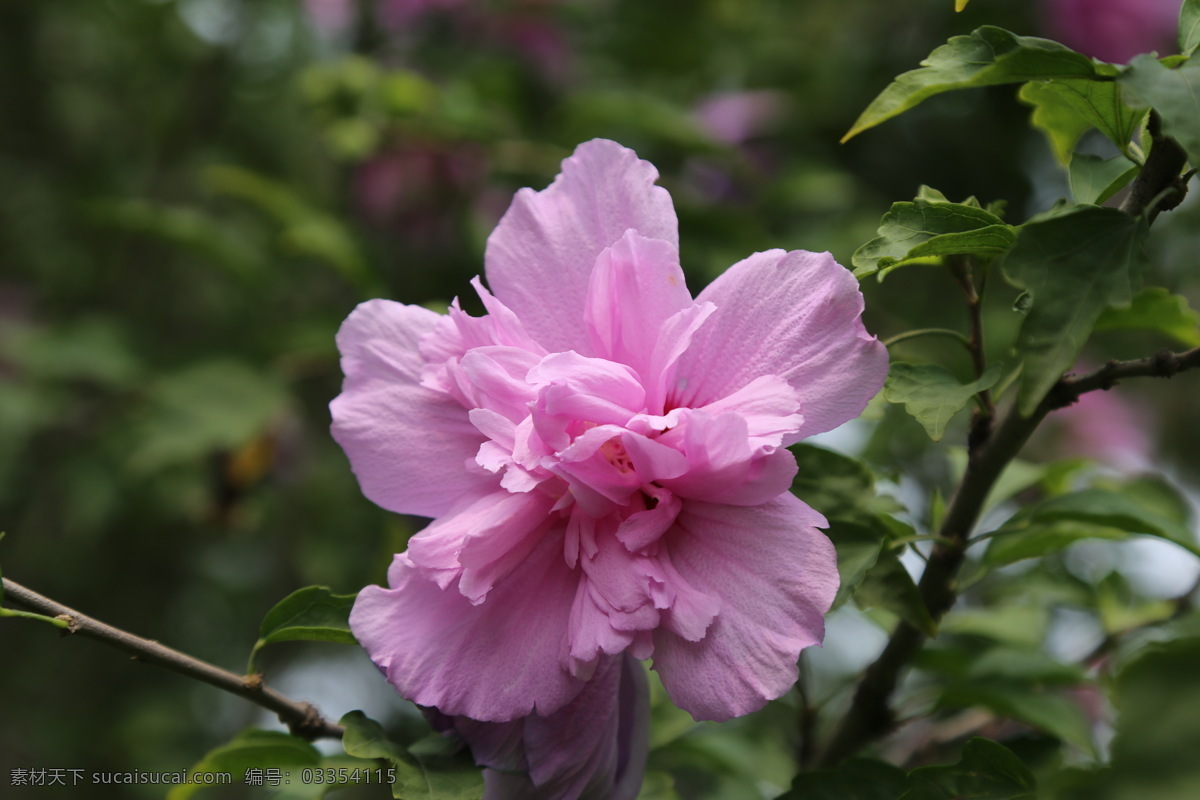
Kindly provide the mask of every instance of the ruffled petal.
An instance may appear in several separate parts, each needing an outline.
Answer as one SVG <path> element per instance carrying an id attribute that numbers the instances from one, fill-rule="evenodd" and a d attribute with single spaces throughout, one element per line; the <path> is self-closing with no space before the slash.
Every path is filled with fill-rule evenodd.
<path id="1" fill-rule="evenodd" d="M 389 571 L 390 590 L 370 585 L 360 592 L 349 618 L 354 635 L 400 694 L 418 704 L 437 707 L 444 713 L 488 721 L 509 721 L 535 712 L 553 713 L 576 696 L 584 685 L 564 669 L 566 653 L 565 632 L 579 577 L 564 564 L 562 534 L 549 531 L 523 562 L 504 580 L 493 587 L 486 602 L 475 606 L 452 586 L 444 590 L 420 574 L 405 554 L 398 555 Z"/>
<path id="2" fill-rule="evenodd" d="M 823 616 L 831 607 L 839 582 L 833 545 L 816 527 L 826 525 L 824 517 L 788 493 L 757 507 L 737 507 L 685 502 L 674 529 L 668 533 L 671 564 L 695 591 L 721 598 L 719 611 L 702 639 L 692 642 L 664 627 L 655 632 L 654 666 L 673 701 L 698 719 L 724 720 L 751 712 L 786 693 L 796 680 L 799 651 L 822 641 L 824 630 Z"/>
<path id="3" fill-rule="evenodd" d="M 653 363 L 654 349 L 666 320 L 694 304 L 679 263 L 678 249 L 669 242 L 645 237 L 631 229 L 612 246 L 600 253 L 591 276 L 584 314 L 593 353 L 603 358 L 630 366 L 637 372 L 643 385 L 650 386 L 658 376 Z"/>
<path id="4" fill-rule="evenodd" d="M 778 375 L 788 381 L 798 394 L 803 423 L 783 441 L 785 445 L 833 428 L 857 416 L 882 386 L 889 365 L 886 348 L 866 331 L 861 321 L 863 301 L 856 279 L 827 253 L 773 250 L 754 255 L 731 267 L 700 294 L 696 301 L 711 301 L 718 309 L 695 334 L 690 349 L 681 357 L 673 405 L 697 408 L 732 394 L 762 375 Z"/>
<path id="5" fill-rule="evenodd" d="M 653 184 L 659 175 L 651 163 L 639 160 L 634 152 L 608 140 L 594 140 L 580 145 L 572 156 L 563 162 L 562 173 L 542 192 L 522 188 L 488 240 L 485 257 L 487 279 L 496 296 L 517 314 L 528 332 L 551 352 L 571 350 L 588 353 L 589 339 L 583 313 L 591 275 L 598 256 L 631 229 L 648 238 L 659 239 L 678 247 L 677 220 L 668 192 Z"/>
<path id="6" fill-rule="evenodd" d="M 486 767 L 484 800 L 634 800 L 640 791 L 648 749 L 649 725 L 649 690 L 643 667 L 633 657 L 627 655 L 605 658 L 595 674 L 575 699 L 558 711 L 546 716 L 535 715 L 507 723 L 484 723 L 457 717 L 452 725 L 470 747 L 477 763 Z"/>
<path id="7" fill-rule="evenodd" d="M 417 345 L 442 317 L 427 309 L 376 299 L 358 306 L 341 326 L 337 336 L 345 379 L 341 393 L 331 404 L 333 436 L 343 448 L 365 495 L 378 505 L 395 512 L 435 517 L 445 513 L 460 497 L 497 479 L 471 464 L 484 438 L 471 424 L 463 407 L 449 396 L 420 385 L 424 362 Z"/>

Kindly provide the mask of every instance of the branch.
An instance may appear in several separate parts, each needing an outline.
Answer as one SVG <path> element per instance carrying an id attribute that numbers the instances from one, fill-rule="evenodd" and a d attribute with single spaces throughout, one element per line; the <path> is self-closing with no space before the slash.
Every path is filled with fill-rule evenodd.
<path id="1" fill-rule="evenodd" d="M 1147 222 L 1152 222 L 1160 211 L 1171 210 L 1180 204 L 1186 195 L 1187 187 L 1180 175 L 1187 162 L 1187 154 L 1174 138 L 1163 135 L 1161 129 L 1161 118 L 1157 111 L 1152 110 L 1147 121 L 1147 132 L 1152 136 L 1152 145 L 1146 161 L 1133 183 L 1129 194 L 1121 205 L 1121 210 L 1133 216 L 1147 215 Z"/>
<path id="2" fill-rule="evenodd" d="M 58 603 L 3 577 L 4 596 L 29 609 L 65 622 L 64 634 L 80 634 L 132 654 L 135 659 L 155 664 L 192 678 L 202 681 L 250 701 L 277 714 L 293 735 L 309 740 L 321 738 L 340 738 L 343 734 L 342 727 L 323 718 L 317 709 L 307 702 L 297 702 L 264 685 L 260 674 L 240 676 L 181 652 L 114 627 Z"/>
<path id="3" fill-rule="evenodd" d="M 1113 361 L 1088 375 L 1062 377 L 1029 417 L 1022 417 L 1014 404 L 996 430 L 970 453 L 966 471 L 947 509 L 938 537 L 918 587 L 932 618 L 938 622 L 957 600 L 957 575 L 964 559 L 970 534 L 978 521 L 986 499 L 1001 472 L 1017 454 L 1046 415 L 1075 401 L 1085 392 L 1109 388 L 1122 378 L 1147 376 L 1170 377 L 1186 369 L 1200 367 L 1200 347 L 1180 354 L 1164 351 L 1145 359 L 1121 362 Z M 896 721 L 889 701 L 905 668 L 917 654 L 927 637 L 921 630 L 900 621 L 880 656 L 866 669 L 846 715 L 815 762 L 817 766 L 831 766 L 852 755 L 867 744 L 892 732 Z"/>

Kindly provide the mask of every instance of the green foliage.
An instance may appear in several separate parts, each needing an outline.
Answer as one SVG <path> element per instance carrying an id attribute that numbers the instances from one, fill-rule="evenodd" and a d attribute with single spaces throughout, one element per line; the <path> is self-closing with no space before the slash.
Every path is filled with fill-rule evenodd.
<path id="1" fill-rule="evenodd" d="M 1200 46 L 1200 2 L 1196 0 L 1184 0 L 1181 7 L 1179 20 L 1178 41 L 1181 55 L 1192 56 Z"/>
<path id="2" fill-rule="evenodd" d="M 1084 153 L 1076 153 L 1069 154 L 1068 177 L 1071 193 L 1075 201 L 1080 204 L 1102 204 L 1130 182 L 1138 174 L 1139 168 L 1122 155 L 1107 159 Z"/>
<path id="3" fill-rule="evenodd" d="M 791 790 L 778 800 L 1032 800 L 1036 787 L 1034 776 L 1019 758 L 1001 744 L 983 738 L 973 738 L 964 745 L 959 761 L 952 765 L 919 767 L 907 773 L 884 762 L 868 759 L 852 759 L 834 768 L 803 773 L 797 777 Z"/>
<path id="4" fill-rule="evenodd" d="M 1184 148 L 1193 164 L 1200 159 L 1200 105 L 1195 101 L 1200 92 L 1200 59 L 1192 58 L 1172 70 L 1150 55 L 1140 55 L 1131 62 L 1128 71 L 1120 77 L 1121 86 L 1133 102 L 1154 108 L 1162 118 L 1164 134 L 1173 138 Z"/>
<path id="5" fill-rule="evenodd" d="M 922 767 L 912 771 L 909 776 L 911 787 L 899 800 L 1032 800 L 1035 796 L 1036 781 L 1028 768 L 1010 751 L 1001 745 L 987 739 L 973 738 L 964 746 L 960 760 L 955 765 Z"/>
<path id="6" fill-rule="evenodd" d="M 860 247 L 852 257 L 856 277 L 863 277 L 878 273 L 881 279 L 894 269 L 913 263 L 940 263 L 942 256 L 967 254 L 993 257 L 1006 251 L 1013 241 L 1013 230 L 996 215 L 974 205 L 925 200 L 919 197 L 912 202 L 896 202 L 883 218 L 878 229 L 879 236 Z"/>
<path id="7" fill-rule="evenodd" d="M 1095 331 L 1147 330 L 1159 332 L 1188 347 L 1200 346 L 1200 313 L 1190 307 L 1186 298 L 1161 287 L 1146 287 L 1137 294 L 1127 308 L 1110 308 L 1102 313 L 1095 326 Z"/>
<path id="8" fill-rule="evenodd" d="M 918 365 L 901 362 L 892 362 L 884 389 L 884 395 L 889 402 L 903 404 L 907 412 L 919 421 L 933 441 L 939 441 L 952 418 L 968 404 L 975 395 L 993 386 L 1002 374 L 1001 364 L 993 365 L 977 380 L 963 384 L 944 368 L 933 364 Z"/>
<path id="9" fill-rule="evenodd" d="M 1030 414 L 1057 380 L 1075 362 L 1100 315 L 1109 307 L 1129 305 L 1140 286 L 1146 261 L 1142 248 L 1147 232 L 1145 223 L 1114 209 L 1085 206 L 1064 209 L 1039 216 L 1022 226 L 1012 248 L 1004 257 L 1003 268 L 1010 281 L 1030 294 L 1033 302 L 1018 334 L 1017 349 L 1023 361 L 1019 402 L 1023 414 Z"/>
<path id="10" fill-rule="evenodd" d="M 1072 161 L 1072 152 L 1083 133 L 1092 128 L 1099 130 L 1128 158 L 1132 159 L 1131 141 L 1137 128 L 1146 115 L 1146 108 L 1130 107 L 1123 98 L 1119 84 L 1111 80 L 1060 79 L 1056 80 L 1032 80 L 1022 86 L 1019 92 L 1020 99 L 1033 106 L 1032 124 L 1045 133 L 1058 160 L 1065 165 Z"/>
<path id="11" fill-rule="evenodd" d="M 191 773 L 229 773 L 235 785 L 246 783 L 247 772 L 251 770 L 278 770 L 279 785 L 272 795 L 280 800 L 304 800 L 323 797 L 340 786 L 337 782 L 315 782 L 303 780 L 302 770 L 317 770 L 327 766 L 344 767 L 349 763 L 341 760 L 324 758 L 310 743 L 284 732 L 249 729 L 239 734 L 229 742 L 210 751 L 191 769 Z M 185 800 L 199 793 L 204 797 L 216 797 L 229 788 L 215 785 L 207 790 L 204 782 L 175 785 L 166 795 L 167 800 Z M 359 768 L 368 768 L 374 765 L 359 761 L 354 764 Z"/>
<path id="12" fill-rule="evenodd" d="M 367 717 L 360 711 L 353 711 L 343 716 L 339 723 L 346 729 L 342 744 L 348 754 L 362 758 L 385 760 L 394 766 L 396 777 L 392 787 L 393 796 L 402 800 L 425 798 L 440 800 L 475 800 L 482 795 L 482 776 L 466 754 L 448 749 L 449 741 L 441 737 L 432 737 L 406 748 L 390 740 L 380 725 Z"/>
<path id="13" fill-rule="evenodd" d="M 358 643 L 350 630 L 349 617 L 356 595 L 338 595 L 331 592 L 328 587 L 311 586 L 296 591 L 286 597 L 273 607 L 262 620 L 258 639 L 251 653 L 247 673 L 256 673 L 255 659 L 261 648 L 268 644 L 289 641 L 318 641 L 345 644 Z"/>
<path id="14" fill-rule="evenodd" d="M 1172 509 L 1146 500 L 1135 482 L 1125 492 L 1101 488 L 1091 488 L 1046 499 L 1023 509 L 992 534 L 984 559 L 990 565 L 997 566 L 1054 552 L 1084 538 L 1122 539 L 1135 534 L 1146 535 L 1167 540 L 1199 555 L 1200 544 L 1191 530 L 1186 509 Z"/>
<path id="15" fill-rule="evenodd" d="M 997 27 L 983 26 L 968 36 L 956 36 L 932 52 L 919 69 L 902 74 L 868 106 L 844 137 L 844 141 L 901 113 L 938 94 L 955 90 L 992 85 L 1024 82 L 1036 79 L 1108 77 L 1110 73 L 1100 64 L 1055 42 L 1043 39 L 1019 36 Z"/>

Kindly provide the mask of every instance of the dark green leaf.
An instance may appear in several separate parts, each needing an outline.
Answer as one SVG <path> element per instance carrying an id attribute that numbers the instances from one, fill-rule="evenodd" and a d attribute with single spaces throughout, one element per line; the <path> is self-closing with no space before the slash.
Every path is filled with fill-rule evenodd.
<path id="1" fill-rule="evenodd" d="M 1152 645 L 1118 673 L 1112 698 L 1118 712 L 1115 736 L 1111 744 L 1112 770 L 1109 777 L 1116 790 L 1112 795 L 1123 800 L 1151 798 L 1155 800 L 1193 800 L 1200 795 L 1200 774 L 1195 765 L 1196 742 L 1200 742 L 1200 675 L 1195 667 L 1200 661 L 1200 638 L 1189 637 Z"/>
<path id="2" fill-rule="evenodd" d="M 1114 194 L 1130 182 L 1140 169 L 1123 156 L 1117 156 L 1107 159 L 1085 153 L 1075 153 L 1070 156 L 1070 163 L 1068 167 L 1068 178 L 1072 196 L 1078 204 L 1102 204 Z"/>
<path id="3" fill-rule="evenodd" d="M 1034 798 L 1036 785 L 1032 773 L 1011 751 L 999 744 L 986 739 L 972 738 L 964 746 L 960 760 L 955 765 L 922 767 L 912 771 L 909 776 L 912 787 L 899 800 L 1025 800 Z"/>
<path id="4" fill-rule="evenodd" d="M 1200 59 L 1188 60 L 1176 69 L 1169 69 L 1151 55 L 1140 55 L 1131 61 L 1129 70 L 1122 75 L 1120 79 L 1127 101 L 1154 108 L 1162 117 L 1163 133 L 1175 139 L 1184 148 L 1193 164 L 1200 160 Z"/>
<path id="5" fill-rule="evenodd" d="M 938 700 L 938 706 L 942 708 L 961 708 L 980 707 L 988 709 L 1000 717 L 1017 720 L 1074 745 L 1090 754 L 1094 753 L 1095 746 L 1091 738 L 1090 726 L 1078 704 L 1063 694 L 1045 690 L 1032 683 L 1024 681 L 1006 681 L 995 677 L 953 683 L 945 688 Z"/>
<path id="6" fill-rule="evenodd" d="M 991 257 L 1006 251 L 1013 241 L 1013 230 L 998 217 L 977 206 L 919 199 L 912 201 L 895 203 L 883 218 L 878 229 L 879 236 L 860 247 L 852 257 L 856 277 L 863 277 L 882 271 L 880 277 L 900 266 L 910 263 L 935 263 L 940 256 L 956 254 L 976 254 Z"/>
<path id="7" fill-rule="evenodd" d="M 916 585 L 907 571 L 892 551 L 885 549 L 880 552 L 875 564 L 869 569 L 854 595 L 855 602 L 862 608 L 873 608 L 885 610 L 895 614 L 906 622 L 930 636 L 936 635 L 937 625 L 931 617 Z"/>
<path id="8" fill-rule="evenodd" d="M 331 592 L 328 587 L 311 586 L 296 591 L 286 597 L 270 610 L 260 624 L 260 635 L 251 656 L 248 672 L 254 672 L 254 659 L 260 649 L 267 644 L 289 641 L 320 641 L 347 644 L 357 644 L 349 626 L 349 615 L 357 595 L 338 595 Z"/>
<path id="9" fill-rule="evenodd" d="M 869 571 L 877 562 L 881 552 L 887 544 L 887 537 L 875 527 L 838 520 L 832 522 L 827 532 L 835 547 L 837 555 L 840 584 L 833 606 L 838 607 L 843 604 L 852 596 Z"/>
<path id="10" fill-rule="evenodd" d="M 1052 552 L 1083 538 L 1123 538 L 1131 534 L 1151 535 L 1175 543 L 1199 555 L 1200 548 L 1189 526 L 1183 521 L 1155 510 L 1126 493 L 1094 488 L 1050 498 L 1032 507 L 1024 509 L 993 534 L 984 558 L 990 564 L 999 565 Z"/>
<path id="11" fill-rule="evenodd" d="M 834 768 L 799 773 L 793 781 L 791 790 L 776 800 L 896 800 L 906 789 L 909 780 L 903 770 L 885 762 L 871 759 L 857 758 L 842 763 Z"/>
<path id="12" fill-rule="evenodd" d="M 1172 338 L 1180 344 L 1190 347 L 1200 346 L 1200 313 L 1190 308 L 1187 299 L 1180 295 L 1174 294 L 1162 287 L 1147 287 L 1137 294 L 1128 308 L 1105 310 L 1095 324 L 1095 331 L 1140 329 L 1158 331 Z"/>
<path id="13" fill-rule="evenodd" d="M 367 717 L 360 711 L 352 711 L 342 717 L 340 723 L 346 730 L 342 744 L 348 754 L 359 757 L 385 759 L 396 768 L 396 780 L 393 786 L 393 797 L 405 800 L 478 800 L 484 790 L 481 772 L 462 754 L 452 755 L 441 748 L 448 740 L 435 736 L 436 742 L 423 740 L 407 750 L 388 738 L 380 725 Z"/>
<path id="14" fill-rule="evenodd" d="M 953 90 L 1050 78 L 1089 78 L 1098 76 L 1099 66 L 1089 58 L 1049 40 L 1019 36 L 997 27 L 984 26 L 967 36 L 956 36 L 932 52 L 919 69 L 902 74 L 869 105 L 842 140 L 846 140 L 861 132 L 914 107 L 931 96 Z"/>
<path id="15" fill-rule="evenodd" d="M 1034 106 L 1032 123 L 1045 132 L 1060 163 L 1067 164 L 1070 160 L 1072 150 L 1082 134 L 1090 128 L 1096 128 L 1114 143 L 1122 153 L 1128 154 L 1130 141 L 1146 112 L 1145 108 L 1131 108 L 1123 101 L 1118 84 L 1113 81 L 1101 81 L 1080 79 L 1032 81 L 1024 85 L 1019 92 L 1020 99 Z"/>
<path id="16" fill-rule="evenodd" d="M 1200 0 L 1184 0 L 1180 11 L 1178 31 L 1178 41 L 1181 55 L 1192 56 L 1200 46 Z"/>
<path id="17" fill-rule="evenodd" d="M 1041 646 L 1049 623 L 1049 608 L 1043 605 L 1005 605 L 988 608 L 954 609 L 944 617 L 939 626 L 939 633 L 979 636 L 1028 649 Z"/>
<path id="18" fill-rule="evenodd" d="M 941 439 L 950 420 L 969 403 L 972 397 L 993 385 L 1002 373 L 1001 365 L 991 365 L 978 380 L 965 384 L 960 383 L 951 373 L 939 366 L 931 364 L 918 365 L 901 362 L 892 362 L 884 388 L 884 396 L 890 402 L 904 405 L 907 412 L 921 424 L 934 442 Z"/>
<path id="19" fill-rule="evenodd" d="M 876 497 L 873 474 L 865 465 L 850 457 L 813 445 L 799 444 L 788 448 L 797 459 L 798 471 L 792 485 L 792 492 L 803 501 L 830 519 L 836 518 L 861 522 L 871 522 L 877 514 L 894 512 L 900 508 L 890 497 Z"/>
<path id="20" fill-rule="evenodd" d="M 1061 375 L 1073 365 L 1100 314 L 1109 307 L 1128 305 L 1140 285 L 1146 259 L 1141 247 L 1146 235 L 1146 224 L 1115 209 L 1085 206 L 1044 215 L 1023 225 L 1012 248 L 1004 258 L 1003 269 L 1012 282 L 1030 293 L 1033 302 L 1018 334 L 1017 346 L 1023 361 L 1019 402 L 1022 414 L 1030 414 Z"/>
<path id="21" fill-rule="evenodd" d="M 235 784 L 242 784 L 248 769 L 281 769 L 283 778 L 297 785 L 301 784 L 300 770 L 319 766 L 321 759 L 319 752 L 308 742 L 283 732 L 250 729 L 243 732 L 227 743 L 209 752 L 191 769 L 192 773 L 229 772 Z M 167 800 L 185 800 L 204 788 L 204 783 L 175 785 L 167 794 Z M 335 785 L 329 785 L 326 789 L 334 789 Z"/>

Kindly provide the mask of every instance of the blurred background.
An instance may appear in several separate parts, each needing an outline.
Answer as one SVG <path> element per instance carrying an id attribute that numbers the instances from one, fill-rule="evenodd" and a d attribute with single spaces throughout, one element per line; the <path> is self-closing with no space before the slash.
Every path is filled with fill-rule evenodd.
<path id="1" fill-rule="evenodd" d="M 893 201 L 910 199 L 924 182 L 953 199 L 1008 200 L 1008 221 L 1020 221 L 1066 194 L 1064 175 L 1009 86 L 943 96 L 844 145 L 837 142 L 875 93 L 949 37 L 992 23 L 1023 34 L 1058 36 L 1088 54 L 1119 61 L 1146 50 L 1171 52 L 1177 3 L 1127 2 L 1139 22 L 1096 27 L 1087 3 L 975 0 L 959 15 L 950 0 L 656 0 L 60 0 L 0 3 L 0 531 L 3 574 L 85 613 L 240 672 L 264 614 L 288 592 L 313 583 L 347 594 L 382 580 L 391 556 L 423 522 L 386 513 L 365 501 L 329 431 L 327 409 L 342 380 L 333 335 L 354 304 L 374 296 L 442 308 L 482 271 L 483 242 L 519 186 L 545 187 L 577 143 L 597 136 L 617 139 L 657 165 L 679 211 L 683 263 L 694 292 L 749 252 L 771 248 L 829 250 L 845 265 Z M 252 706 L 89 641 L 67 639 L 31 621 L 0 621 L 0 782 L 15 768 L 183 770 L 246 726 L 271 723 Z M 772 709 L 723 740 L 702 730 L 670 749 L 691 722 L 664 711 L 649 789 L 664 797 L 736 797 L 747 773 L 769 798 L 790 781 L 791 717 Z M 402 726 L 407 712 L 356 649 L 312 644 L 265 651 L 267 681 L 336 717 L 353 707 Z M 1101 411 L 1101 429 L 1128 410 L 1133 438 L 1117 442 L 1190 482 L 1197 478 L 1197 426 L 1181 422 L 1200 383 L 1184 375 L 1168 394 L 1156 386 L 1121 389 L 1125 412 Z M 916 327 L 964 327 L 963 309 L 945 300 L 954 284 L 941 272 L 911 269 L 881 284 L 867 280 L 868 328 L 883 337 Z M 948 478 L 913 421 L 897 417 L 869 442 L 863 426 L 849 440 L 880 469 L 926 489 Z M 1155 226 L 1153 280 L 1196 298 L 1197 205 L 1190 203 Z M 1165 343 L 1126 335 L 1099 340 L 1094 359 L 1145 355 Z M 969 372 L 966 356 L 926 339 L 903 354 Z M 1084 455 L 1096 429 L 1062 427 L 1043 452 Z M 92 787 L 86 796 L 162 797 L 162 787 Z M 1015 294 L 998 282 L 990 312 L 1002 330 Z M 697 758 L 722 775 L 688 779 Z M 1012 342 L 999 335 L 988 344 L 999 354 Z"/>

